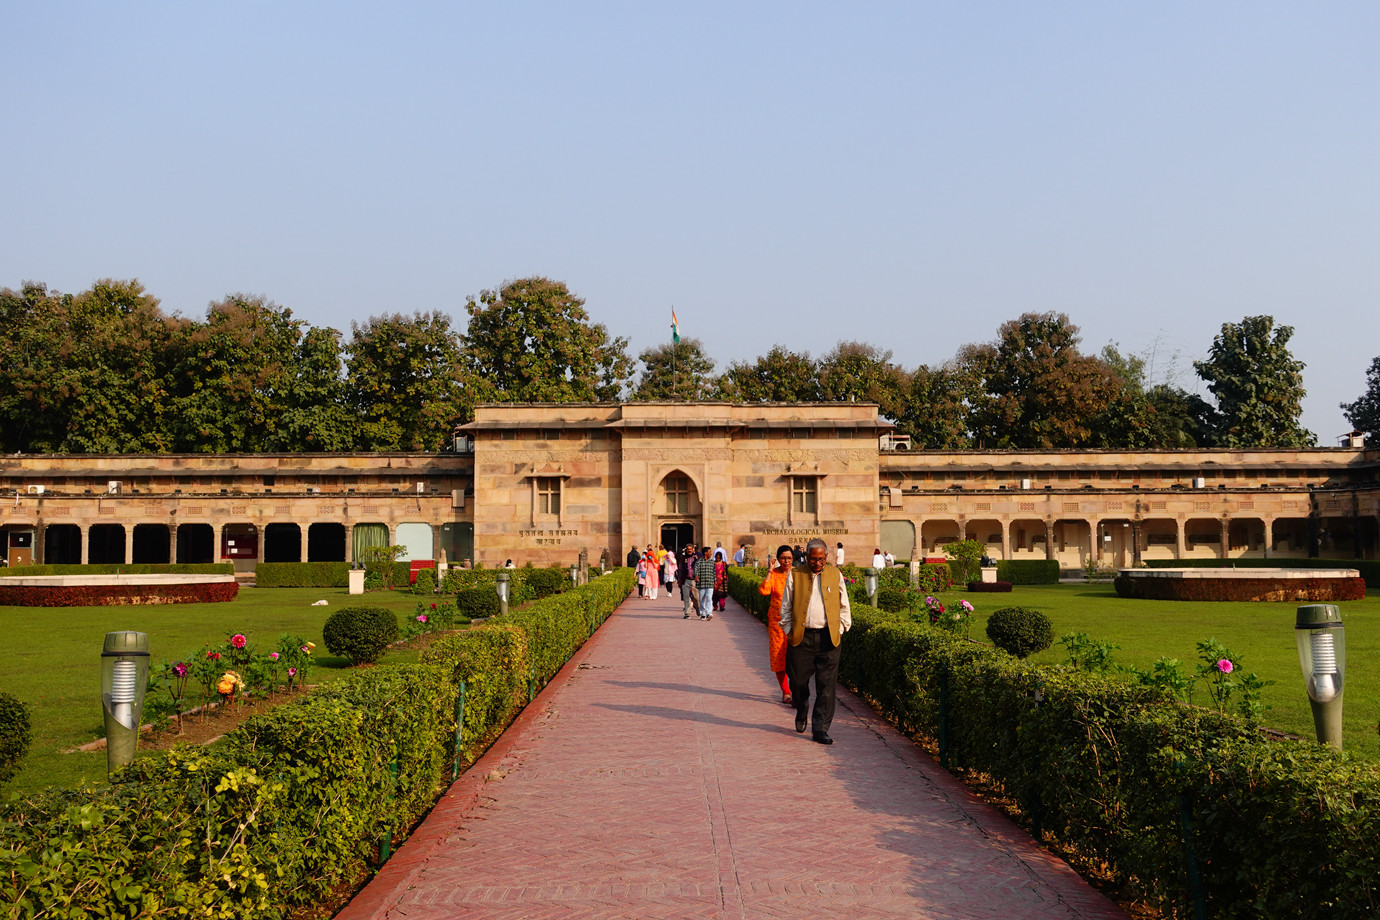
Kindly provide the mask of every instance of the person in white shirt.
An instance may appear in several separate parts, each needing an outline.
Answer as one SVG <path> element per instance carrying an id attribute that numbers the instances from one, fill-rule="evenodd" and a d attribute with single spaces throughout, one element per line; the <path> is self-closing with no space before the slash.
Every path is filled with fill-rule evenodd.
<path id="1" fill-rule="evenodd" d="M 835 565 L 841 568 L 844 564 L 845 553 L 843 543 L 838 542 L 835 551 Z"/>
<path id="2" fill-rule="evenodd" d="M 886 561 L 885 556 L 879 548 L 875 548 L 871 563 L 872 567 L 880 569 L 886 567 Z"/>
<path id="3" fill-rule="evenodd" d="M 827 563 L 828 548 L 822 539 L 813 539 L 806 545 L 806 565 L 792 569 L 784 586 L 780 608 L 780 624 L 787 637 L 786 669 L 795 713 L 795 731 L 803 733 L 809 720 L 814 742 L 827 745 L 835 743 L 828 732 L 834 714 L 841 636 L 851 628 L 851 609 L 848 595 L 839 569 Z M 810 684 L 813 676 L 815 692 L 813 707 L 810 702 Z"/>

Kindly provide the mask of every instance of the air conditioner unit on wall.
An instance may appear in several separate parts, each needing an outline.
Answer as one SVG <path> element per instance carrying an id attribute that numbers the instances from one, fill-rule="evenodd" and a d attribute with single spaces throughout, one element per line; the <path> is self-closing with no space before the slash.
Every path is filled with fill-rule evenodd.
<path id="1" fill-rule="evenodd" d="M 107 494 L 119 494 L 122 489 L 122 482 L 120 481 L 112 480 L 107 482 Z"/>
<path id="2" fill-rule="evenodd" d="M 28 485 L 27 490 L 28 494 L 38 494 L 40 495 L 45 493 L 46 489 L 45 485 Z"/>

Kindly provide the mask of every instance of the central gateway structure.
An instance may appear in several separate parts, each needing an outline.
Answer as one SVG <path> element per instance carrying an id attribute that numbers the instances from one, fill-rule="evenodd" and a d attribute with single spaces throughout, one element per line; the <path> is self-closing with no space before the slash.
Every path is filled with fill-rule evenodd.
<path id="1" fill-rule="evenodd" d="M 631 546 L 722 543 L 731 553 L 743 542 L 762 555 L 762 546 L 801 542 L 813 536 L 868 549 L 878 544 L 878 437 L 893 426 L 878 419 L 875 404 L 758 405 L 660 402 L 611 405 L 488 405 L 477 407 L 475 420 L 460 431 L 474 440 L 474 550 L 477 563 L 500 566 L 510 556 L 523 562 L 567 564 L 581 546 L 597 553 L 607 546 L 618 564 Z"/>

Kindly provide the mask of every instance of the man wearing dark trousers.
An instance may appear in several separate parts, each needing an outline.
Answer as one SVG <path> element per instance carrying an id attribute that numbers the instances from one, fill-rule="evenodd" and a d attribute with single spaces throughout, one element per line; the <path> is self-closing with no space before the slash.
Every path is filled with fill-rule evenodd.
<path id="1" fill-rule="evenodd" d="M 795 729 L 802 734 L 810 719 L 813 741 L 826 745 L 834 743 L 828 732 L 834 713 L 841 637 L 851 626 L 851 610 L 848 594 L 839 570 L 827 562 L 828 549 L 823 540 L 813 539 L 805 548 L 806 566 L 794 568 L 786 580 L 780 607 L 780 624 L 787 637 L 786 667 L 790 690 L 795 707 Z M 812 711 L 810 705 L 810 680 L 814 676 L 815 696 Z"/>
<path id="2" fill-rule="evenodd" d="M 629 568 L 636 568 L 642 556 L 634 545 L 630 550 L 626 558 L 626 563 Z M 639 582 L 638 587 L 639 596 L 643 595 L 645 591 L 645 586 Z"/>

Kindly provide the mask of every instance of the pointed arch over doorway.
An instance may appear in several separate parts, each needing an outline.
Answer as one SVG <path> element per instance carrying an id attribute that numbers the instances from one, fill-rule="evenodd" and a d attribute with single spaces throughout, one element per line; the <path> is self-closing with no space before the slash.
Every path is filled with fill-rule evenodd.
<path id="1" fill-rule="evenodd" d="M 651 509 L 652 531 L 663 546 L 678 551 L 690 543 L 702 542 L 704 538 L 702 493 L 694 477 L 682 469 L 676 468 L 663 474 L 656 486 Z"/>

